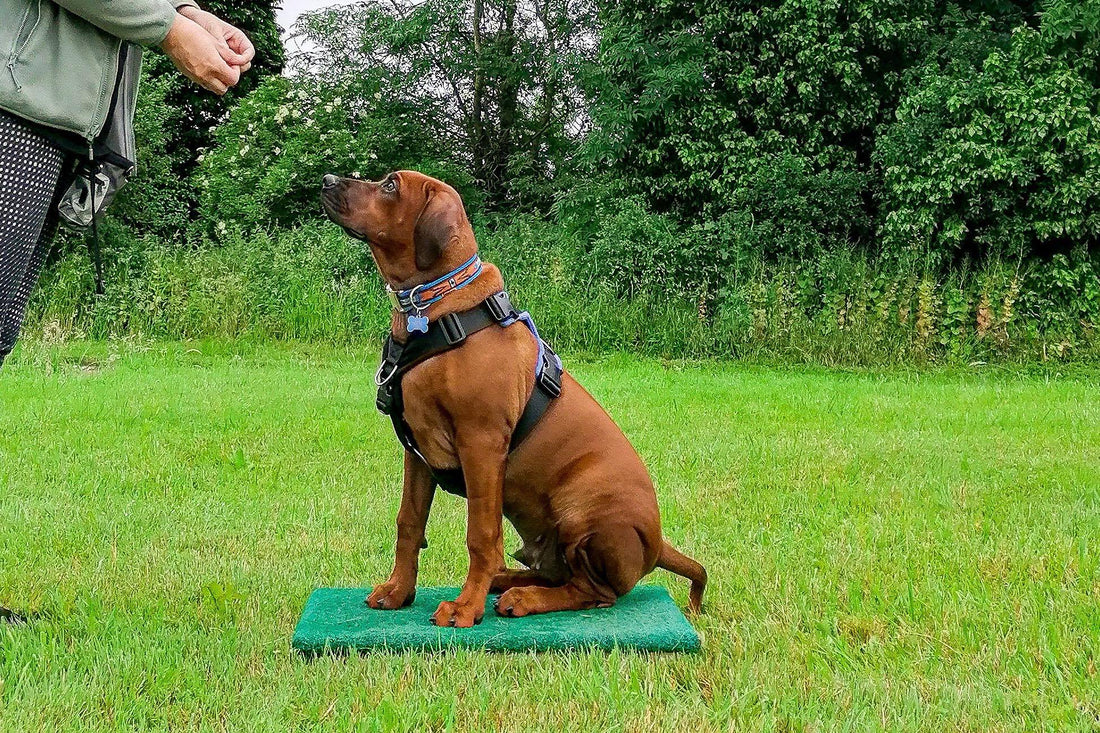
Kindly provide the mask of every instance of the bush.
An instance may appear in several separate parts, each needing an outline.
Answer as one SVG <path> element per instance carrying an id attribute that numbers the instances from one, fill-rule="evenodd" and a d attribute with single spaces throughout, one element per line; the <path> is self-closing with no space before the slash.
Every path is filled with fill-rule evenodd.
<path id="1" fill-rule="evenodd" d="M 231 231 L 220 246 L 177 247 L 150 236 L 136 237 L 119 225 L 108 225 L 103 233 L 111 254 L 107 262 L 107 293 L 99 298 L 90 294 L 91 265 L 85 253 L 79 251 L 61 260 L 44 277 L 31 305 L 38 321 L 54 331 L 96 338 L 118 337 L 129 334 L 168 339 L 233 338 L 312 340 L 330 342 L 355 342 L 382 331 L 389 305 L 380 296 L 380 280 L 368 251 L 331 225 L 316 225 L 269 235 L 261 231 L 246 237 Z"/>
<path id="2" fill-rule="evenodd" d="M 165 76 L 146 76 L 140 84 L 139 97 L 134 123 L 139 152 L 136 171 L 109 210 L 109 217 L 124 223 L 138 231 L 154 233 L 161 237 L 180 239 L 190 226 L 194 191 L 189 180 L 180 175 L 193 153 L 189 151 L 182 152 L 172 149 L 170 131 L 177 129 L 181 123 L 181 111 L 167 103 L 166 98 L 173 86 Z"/>
<path id="3" fill-rule="evenodd" d="M 291 227 L 319 214 L 318 198 L 321 176 L 330 172 L 376 178 L 393 169 L 414 168 L 454 183 L 476 208 L 477 199 L 464 172 L 447 162 L 444 153 L 433 145 L 414 108 L 400 100 L 384 98 L 369 78 L 356 79 L 351 86 L 322 86 L 272 77 L 240 103 L 216 130 L 216 146 L 202 156 L 196 177 L 201 194 L 200 218 L 212 233 L 222 237 L 230 228 L 248 232 L 256 227 Z"/>
<path id="4" fill-rule="evenodd" d="M 730 241 L 750 242 L 773 263 L 787 257 L 819 259 L 826 253 L 855 246 L 943 275 L 963 256 L 1052 254 L 1095 239 L 1100 221 L 1100 71 L 1100 2 L 1063 0 L 967 3 L 777 0 L 760 3 L 681 3 L 610 0 L 605 4 L 599 64 L 590 77 L 594 127 L 584 146 L 589 165 L 618 186 L 615 197 L 637 197 L 643 208 L 688 230 L 700 226 L 733 231 Z M 726 270 L 723 247 L 691 250 L 704 283 Z M 676 247 L 696 238 L 669 240 Z"/>
<path id="5" fill-rule="evenodd" d="M 894 252 L 908 251 L 942 260 L 962 253 L 1018 253 L 1062 251 L 1094 240 L 1100 229 L 1100 90 L 1068 59 L 1056 57 L 1045 35 L 1027 27 L 1016 30 L 1007 51 L 994 51 L 976 67 L 965 61 L 951 61 L 942 70 L 936 62 L 920 69 L 912 89 L 899 106 L 897 122 L 888 127 L 879 140 L 876 156 L 883 170 L 883 246 Z"/>
<path id="6" fill-rule="evenodd" d="M 500 265 L 517 306 L 531 311 L 544 337 L 567 352 L 623 350 L 669 357 L 731 357 L 851 365 L 927 362 L 950 363 L 1018 359 L 1092 359 L 1100 357 L 1100 263 L 1082 248 L 1046 263 L 992 258 L 977 267 L 961 266 L 946 276 L 842 249 L 814 259 L 749 260 L 712 290 L 696 291 L 666 286 L 675 276 L 649 282 L 636 277 L 632 294 L 625 293 L 622 280 L 604 274 L 609 261 L 592 257 L 584 237 L 532 216 L 484 221 L 476 228 L 484 257 Z M 115 223 L 104 228 L 111 254 L 107 262 L 107 295 L 91 296 L 91 264 L 84 250 L 73 251 L 49 270 L 34 297 L 28 333 L 107 338 L 129 335 L 169 339 L 289 339 L 363 345 L 371 350 L 388 325 L 389 305 L 367 249 L 331 224 L 313 224 L 274 235 L 227 233 L 222 245 L 174 246 L 149 237 L 137 238 Z M 631 222 L 628 202 L 614 228 L 653 237 L 637 254 L 642 267 L 681 267 L 660 254 L 665 242 L 660 218 Z M 701 228 L 670 232 L 688 250 L 718 238 Z M 609 228 L 602 252 L 611 245 Z"/>
<path id="7" fill-rule="evenodd" d="M 55 332 L 110 336 L 132 331 L 163 337 L 241 336 L 355 341 L 373 336 L 387 311 L 368 254 L 320 218 L 317 183 L 327 171 L 374 178 L 393 168 L 412 167 L 449 181 L 462 193 L 487 255 L 500 260 L 513 291 L 555 342 L 566 349 L 628 349 L 664 355 L 762 356 L 841 363 L 1083 357 L 1096 354 L 1100 298 L 1095 242 L 1100 224 L 1100 0 L 1017 0 L 964 3 L 783 0 L 686 3 L 602 0 L 598 64 L 587 64 L 593 37 L 584 31 L 592 5 L 426 3 L 410 10 L 373 3 L 318 13 L 299 28 L 319 50 L 298 60 L 299 77 L 265 79 L 218 123 L 193 178 L 182 173 L 195 150 L 172 148 L 188 118 L 171 103 L 174 87 L 155 77 L 145 85 L 138 121 L 144 164 L 105 224 L 109 293 L 94 299 L 87 253 L 68 236 L 35 304 L 36 318 Z M 541 210 L 553 198 L 555 223 L 522 213 Z M 480 40 L 468 31 L 475 9 L 482 11 Z"/>
<path id="8" fill-rule="evenodd" d="M 803 0 L 773 0 L 763 3 L 651 3 L 638 0 L 613 0 L 607 3 L 599 66 L 592 78 L 595 129 L 585 148 L 590 161 L 624 179 L 628 193 L 641 194 L 656 212 L 675 214 L 680 220 L 717 219 L 734 209 L 751 217 L 766 252 L 812 255 L 822 247 L 868 239 L 873 230 L 873 212 L 866 203 L 873 188 L 869 163 L 874 130 L 893 113 L 904 68 L 919 58 L 942 12 L 934 2 L 859 2 L 831 3 Z"/>

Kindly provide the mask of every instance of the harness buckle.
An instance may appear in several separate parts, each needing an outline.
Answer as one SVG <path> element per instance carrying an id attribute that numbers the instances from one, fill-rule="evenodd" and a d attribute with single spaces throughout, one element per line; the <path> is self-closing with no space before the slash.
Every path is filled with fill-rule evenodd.
<path id="1" fill-rule="evenodd" d="M 376 408 L 384 415 L 392 415 L 394 397 L 393 392 L 393 385 L 389 384 L 385 384 L 379 387 L 376 398 Z"/>
<path id="2" fill-rule="evenodd" d="M 485 302 L 486 306 L 494 320 L 499 323 L 504 321 L 510 317 L 515 312 L 510 301 L 510 297 L 506 291 L 501 291 L 490 296 Z"/>
<path id="3" fill-rule="evenodd" d="M 560 374 L 551 374 L 551 370 L 545 368 L 539 379 L 540 386 L 553 398 L 559 397 L 562 391 L 562 384 Z"/>
<path id="4" fill-rule="evenodd" d="M 399 295 L 395 290 L 387 284 L 385 288 L 385 291 L 395 310 L 400 312 L 404 312 L 405 308 L 401 302 Z"/>
<path id="5" fill-rule="evenodd" d="M 546 351 L 537 380 L 542 389 L 553 398 L 559 397 L 562 391 L 562 371 L 557 364 L 554 352 L 547 346 L 545 346 Z"/>
<path id="6" fill-rule="evenodd" d="M 466 339 L 467 334 L 457 314 L 450 313 L 440 318 L 438 322 L 448 346 L 454 346 L 460 344 Z"/>

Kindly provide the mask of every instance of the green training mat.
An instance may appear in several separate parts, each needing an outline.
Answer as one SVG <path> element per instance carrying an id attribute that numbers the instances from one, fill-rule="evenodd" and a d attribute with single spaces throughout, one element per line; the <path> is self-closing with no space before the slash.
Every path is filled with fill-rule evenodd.
<path id="1" fill-rule="evenodd" d="M 496 596 L 489 597 L 483 623 L 468 629 L 438 628 L 428 620 L 441 601 L 456 599 L 460 589 L 449 587 L 418 587 L 414 603 L 401 610 L 375 610 L 363 603 L 371 589 L 359 588 L 319 588 L 310 595 L 291 641 L 294 649 L 309 654 L 350 651 L 436 651 L 460 648 L 504 652 L 619 648 L 663 652 L 697 652 L 701 645 L 699 636 L 662 586 L 643 585 L 637 587 L 610 608 L 550 613 L 517 618 L 500 617 L 492 608 Z"/>

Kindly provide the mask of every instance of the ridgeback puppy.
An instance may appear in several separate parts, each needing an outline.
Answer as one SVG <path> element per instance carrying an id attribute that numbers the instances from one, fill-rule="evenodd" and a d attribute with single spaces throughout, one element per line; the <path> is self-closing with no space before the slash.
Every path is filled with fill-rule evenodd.
<path id="1" fill-rule="evenodd" d="M 488 593 L 501 593 L 495 607 L 501 615 L 515 617 L 548 612 L 610 606 L 657 566 L 691 579 L 689 611 L 700 612 L 707 576 L 705 568 L 664 541 L 655 491 L 647 469 L 627 438 L 600 405 L 567 372 L 560 377 L 560 392 L 520 444 L 510 451 L 510 441 L 536 385 L 536 366 L 542 352 L 531 328 L 498 323 L 471 334 L 461 345 L 420 362 L 407 371 L 398 386 L 403 402 L 403 417 L 418 449 L 405 451 L 403 492 L 397 519 L 396 558 L 392 574 L 365 599 L 374 609 L 397 609 L 413 602 L 419 560 L 438 472 L 461 468 L 467 502 L 468 576 L 456 600 L 441 603 L 430 620 L 438 626 L 469 627 L 482 621 Z M 450 185 L 414 171 L 397 171 L 376 182 L 325 175 L 322 185 L 322 202 L 327 215 L 353 237 L 366 241 L 389 291 L 400 292 L 439 281 L 447 294 L 415 314 L 434 323 L 445 316 L 475 309 L 505 288 L 499 269 L 476 258 L 477 244 L 459 194 Z M 505 567 L 502 518 L 509 518 L 525 544 L 516 557 L 529 567 L 519 570 Z M 390 339 L 400 346 L 408 343 L 413 320 L 394 308 Z M 455 273 L 476 260 L 479 271 L 455 288 Z"/>

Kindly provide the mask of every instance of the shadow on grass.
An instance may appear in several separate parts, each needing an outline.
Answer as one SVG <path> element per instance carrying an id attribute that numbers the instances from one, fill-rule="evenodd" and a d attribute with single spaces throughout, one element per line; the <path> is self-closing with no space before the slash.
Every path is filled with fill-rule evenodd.
<path id="1" fill-rule="evenodd" d="M 0 605 L 0 625 L 22 626 L 27 625 L 37 620 L 44 620 L 50 615 L 44 612 L 16 611 Z"/>

